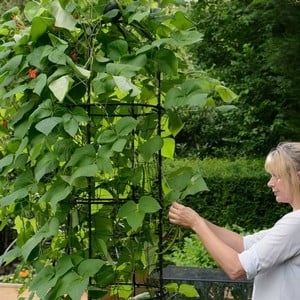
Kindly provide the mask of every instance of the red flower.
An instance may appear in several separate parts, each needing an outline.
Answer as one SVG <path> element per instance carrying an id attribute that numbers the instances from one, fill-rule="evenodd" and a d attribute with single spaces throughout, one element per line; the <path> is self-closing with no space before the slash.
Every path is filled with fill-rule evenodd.
<path id="1" fill-rule="evenodd" d="M 71 51 L 71 57 L 74 62 L 76 62 L 78 59 L 77 55 L 75 51 Z"/>
<path id="2" fill-rule="evenodd" d="M 32 79 L 37 77 L 37 69 L 31 69 L 33 68 L 29 69 L 28 75 L 30 76 L 28 77 Z"/>

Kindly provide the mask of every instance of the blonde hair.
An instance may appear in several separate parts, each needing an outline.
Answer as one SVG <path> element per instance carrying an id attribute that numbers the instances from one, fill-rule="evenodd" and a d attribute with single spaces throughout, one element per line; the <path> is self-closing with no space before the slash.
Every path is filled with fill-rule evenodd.
<path id="1" fill-rule="evenodd" d="M 298 198 L 300 201 L 300 181 L 299 177 L 300 167 L 300 142 L 285 142 L 281 143 L 267 155 L 265 162 L 265 170 L 269 173 L 285 181 L 291 190 L 294 198 Z"/>

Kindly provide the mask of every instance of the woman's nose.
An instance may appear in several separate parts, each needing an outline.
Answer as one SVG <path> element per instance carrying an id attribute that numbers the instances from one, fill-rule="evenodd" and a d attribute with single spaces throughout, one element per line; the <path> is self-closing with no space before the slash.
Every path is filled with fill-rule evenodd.
<path id="1" fill-rule="evenodd" d="M 269 188 L 270 187 L 274 187 L 275 185 L 280 179 L 279 177 L 273 175 L 269 180 L 267 184 Z"/>
<path id="2" fill-rule="evenodd" d="M 267 183 L 268 188 L 269 187 L 273 187 L 274 185 L 274 179 L 272 176 Z"/>
<path id="3" fill-rule="evenodd" d="M 272 186 L 270 179 L 267 184 L 267 185 L 270 189 Z"/>

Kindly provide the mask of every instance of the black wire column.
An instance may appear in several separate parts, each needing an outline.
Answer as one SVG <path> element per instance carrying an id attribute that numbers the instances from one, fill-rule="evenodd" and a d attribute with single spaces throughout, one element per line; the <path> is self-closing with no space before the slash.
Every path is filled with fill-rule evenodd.
<path id="1" fill-rule="evenodd" d="M 159 241 L 158 249 L 159 253 L 158 264 L 159 262 L 159 299 L 164 299 L 164 294 L 163 271 L 163 223 L 164 215 L 163 215 L 165 210 L 163 201 L 162 180 L 162 155 L 160 150 L 158 156 L 158 196 L 161 209 L 159 213 L 159 221 L 158 225 Z M 158 126 L 157 130 L 158 136 L 161 136 L 162 131 L 161 126 L 162 111 L 161 100 L 161 73 L 157 71 L 157 83 L 158 89 L 157 98 L 158 102 L 157 106 L 158 120 Z"/>
<path id="2" fill-rule="evenodd" d="M 106 197 L 101 196 L 101 185 L 97 184 L 93 177 L 88 178 L 88 184 L 85 196 L 76 198 L 76 204 L 87 209 L 88 239 L 88 254 L 89 258 L 94 258 L 95 254 L 95 245 L 93 245 L 93 232 L 95 229 L 93 210 L 93 205 L 102 205 L 112 207 L 111 211 L 117 211 L 118 207 L 131 200 L 137 204 L 143 190 L 144 180 L 151 180 L 150 185 L 156 187 L 149 190 L 154 190 L 155 198 L 161 206 L 161 210 L 157 213 L 155 218 L 159 218 L 155 222 L 156 225 L 155 234 L 158 240 L 157 248 L 157 256 L 158 258 L 156 270 L 159 275 L 159 280 L 158 285 L 151 280 L 142 284 L 137 280 L 134 265 L 132 271 L 131 282 L 118 282 L 118 284 L 131 285 L 133 290 L 133 294 L 137 295 L 140 290 L 138 287 L 155 290 L 155 295 L 153 299 L 164 299 L 163 278 L 163 231 L 164 209 L 162 185 L 162 155 L 160 150 L 155 155 L 154 161 L 148 166 L 149 162 L 141 162 L 136 160 L 136 149 L 135 138 L 136 132 L 132 131 L 130 139 L 131 163 L 131 170 L 139 164 L 144 165 L 140 168 L 147 174 L 142 175 L 142 186 L 136 186 L 131 183 L 129 197 Z M 157 120 L 156 129 L 156 134 L 160 137 L 162 133 L 161 124 L 161 120 L 163 112 L 160 96 L 160 74 L 158 73 L 157 78 L 158 82 L 157 105 L 142 104 L 136 103 L 124 103 L 120 102 L 106 103 L 102 113 L 95 113 L 95 107 L 99 107 L 100 104 L 96 104 L 92 103 L 88 100 L 87 104 L 83 106 L 91 119 L 116 118 L 119 120 L 129 116 L 137 120 L 141 118 L 154 115 Z M 93 124 L 87 124 L 86 133 L 87 131 L 86 144 L 93 144 Z M 119 243 L 120 237 L 110 237 L 116 244 Z M 119 178 L 116 178 L 116 186 L 117 186 Z M 118 229 L 113 230 L 119 235 Z M 134 246 L 135 235 L 133 239 L 132 245 Z M 111 255 L 118 256 L 117 252 Z M 119 175 L 119 169 L 115 172 Z M 116 187 L 117 195 L 119 189 Z M 110 112 L 108 117 L 107 111 Z M 114 223 L 114 226 L 119 225 Z M 115 213 L 110 217 L 112 218 Z"/>

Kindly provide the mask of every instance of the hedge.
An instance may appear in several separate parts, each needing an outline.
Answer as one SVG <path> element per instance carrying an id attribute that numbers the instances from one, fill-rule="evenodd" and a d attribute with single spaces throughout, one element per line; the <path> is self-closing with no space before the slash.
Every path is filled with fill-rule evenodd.
<path id="1" fill-rule="evenodd" d="M 165 172 L 171 171 L 178 167 L 187 166 L 192 167 L 195 172 L 200 172 L 205 180 L 208 187 L 209 191 L 202 192 L 189 196 L 184 199 L 183 203 L 193 208 L 204 217 L 217 224 L 224 226 L 238 225 L 247 231 L 251 231 L 270 227 L 282 216 L 286 213 L 291 210 L 289 205 L 277 203 L 271 190 L 266 186 L 270 176 L 264 171 L 264 159 L 249 160 L 244 158 L 240 158 L 233 161 L 218 159 L 206 159 L 202 160 L 192 159 L 183 159 L 165 162 Z"/>

